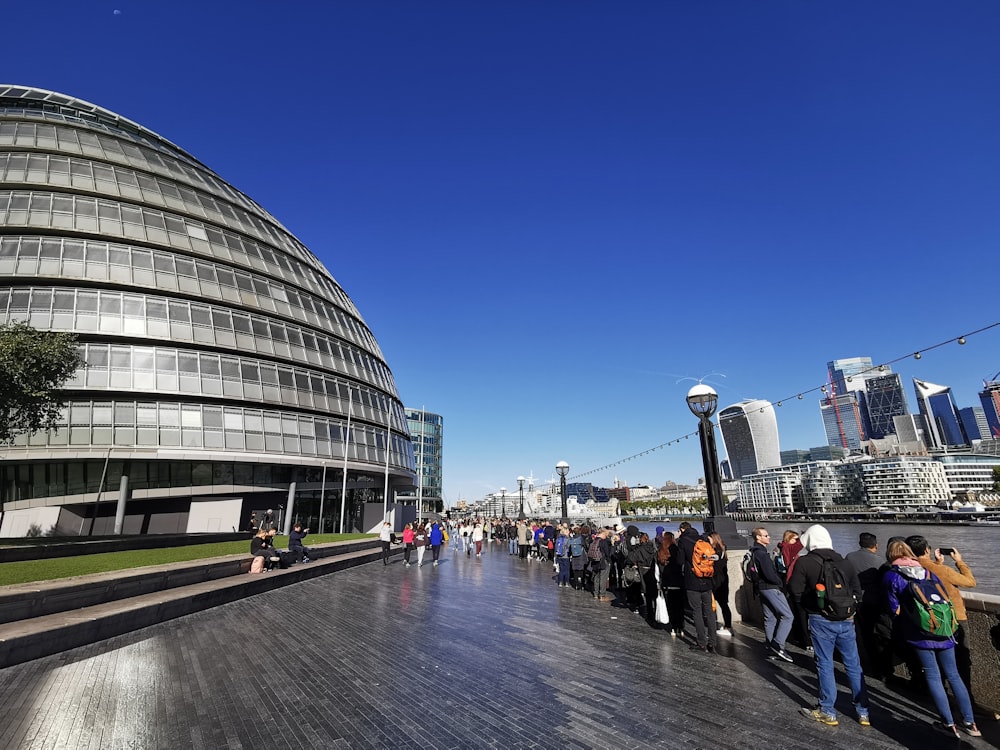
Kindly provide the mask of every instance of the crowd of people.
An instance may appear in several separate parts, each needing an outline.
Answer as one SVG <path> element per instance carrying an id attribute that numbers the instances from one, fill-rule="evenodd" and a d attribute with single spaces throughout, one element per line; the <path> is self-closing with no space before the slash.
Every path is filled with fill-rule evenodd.
<path id="1" fill-rule="evenodd" d="M 764 617 L 765 654 L 774 661 L 795 661 L 785 647 L 790 640 L 814 658 L 819 691 L 814 705 L 800 709 L 805 717 L 833 727 L 837 724 L 834 658 L 838 651 L 845 668 L 857 721 L 864 726 L 871 725 L 866 677 L 895 681 L 897 664 L 906 662 L 915 686 L 926 685 L 939 715 L 935 727 L 950 736 L 980 736 L 969 691 L 971 664 L 965 630 L 966 615 L 959 587 L 975 587 L 975 578 L 957 549 L 934 549 L 923 536 L 889 539 L 885 556 L 880 555 L 875 535 L 862 532 L 858 548 L 843 557 L 834 550 L 829 532 L 819 524 L 801 533 L 789 529 L 774 545 L 766 528 L 752 529 L 750 549 L 743 558 L 743 574 L 759 597 Z M 608 601 L 614 590 L 620 603 L 673 637 L 690 641 L 690 649 L 713 655 L 718 637 L 732 637 L 728 549 L 718 533 L 702 534 L 685 521 L 674 534 L 659 525 L 653 539 L 636 527 L 594 528 L 547 521 L 478 518 L 408 525 L 403 534 L 405 565 L 410 565 L 410 550 L 416 546 L 419 566 L 428 546 L 437 565 L 440 549 L 450 543 L 456 552 L 481 557 L 484 544 L 492 543 L 526 563 L 552 564 L 556 586 L 581 591 L 599 601 Z M 919 597 L 926 589 L 928 602 L 939 606 L 938 617 L 953 623 L 933 633 L 921 619 L 930 610 Z M 959 710 L 956 722 L 944 684 L 946 680 Z M 693 638 L 685 630 L 686 622 L 693 626 Z"/>
<path id="2" fill-rule="evenodd" d="M 957 549 L 934 549 L 923 535 L 889 538 L 884 557 L 880 555 L 876 536 L 866 531 L 859 536 L 859 548 L 843 556 L 834 550 L 829 532 L 822 525 L 813 525 L 801 534 L 789 529 L 770 552 L 771 538 L 766 528 L 755 528 L 744 568 L 762 602 L 766 645 L 776 658 L 792 661 L 784 646 L 791 637 L 807 652 L 814 654 L 819 686 L 817 706 L 801 710 L 806 717 L 830 726 L 837 726 L 834 654 L 839 651 L 848 679 L 857 720 L 864 726 L 871 725 L 866 677 L 896 682 L 896 665 L 906 662 L 913 688 L 927 687 L 939 716 L 934 726 L 949 736 L 982 736 L 975 722 L 971 693 L 971 661 L 965 629 L 966 613 L 959 587 L 975 587 L 975 578 Z M 947 680 L 961 719 L 956 723 L 944 684 Z M 945 563 L 951 558 L 954 568 Z"/>

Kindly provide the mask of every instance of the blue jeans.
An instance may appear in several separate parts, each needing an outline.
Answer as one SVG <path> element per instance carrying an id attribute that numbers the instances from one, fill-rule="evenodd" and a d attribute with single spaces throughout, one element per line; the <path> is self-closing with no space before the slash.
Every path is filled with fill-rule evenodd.
<path id="1" fill-rule="evenodd" d="M 518 543 L 516 538 L 509 539 L 509 554 L 514 555 L 518 553 Z"/>
<path id="2" fill-rule="evenodd" d="M 942 720 L 947 724 L 954 723 L 951 709 L 941 675 L 947 678 L 958 704 L 963 722 L 974 723 L 973 709 L 967 687 L 960 677 L 958 672 L 954 647 L 945 649 L 924 649 L 915 647 L 914 649 L 924 670 L 926 682 Z"/>
<path id="3" fill-rule="evenodd" d="M 769 645 L 773 643 L 783 649 L 793 624 L 793 616 L 787 600 L 783 592 L 779 589 L 762 589 L 760 593 L 762 602 L 765 636 Z"/>
<path id="4" fill-rule="evenodd" d="M 840 651 L 851 688 L 852 701 L 858 713 L 867 713 L 869 705 L 867 692 L 858 652 L 854 620 L 832 621 L 819 614 L 808 614 L 808 625 L 814 649 L 819 683 L 819 701 L 820 709 L 824 714 L 834 715 L 837 690 L 834 666 L 834 650 Z"/>
<path id="5" fill-rule="evenodd" d="M 557 583 L 568 585 L 570 578 L 570 561 L 568 557 L 559 557 L 557 560 L 559 569 L 558 574 Z"/>

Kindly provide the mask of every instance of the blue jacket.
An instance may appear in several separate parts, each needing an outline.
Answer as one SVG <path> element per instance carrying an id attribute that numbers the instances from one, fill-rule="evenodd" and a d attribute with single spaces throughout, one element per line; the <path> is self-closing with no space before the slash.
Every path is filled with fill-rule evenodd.
<path id="1" fill-rule="evenodd" d="M 289 534 L 289 539 L 288 546 L 289 550 L 305 548 L 302 541 L 307 535 L 307 532 L 303 531 L 297 531 L 293 529 Z"/>
<path id="2" fill-rule="evenodd" d="M 443 534 L 440 527 L 437 523 L 434 523 L 431 528 L 430 535 L 430 542 L 431 546 L 440 546 L 443 541 Z"/>

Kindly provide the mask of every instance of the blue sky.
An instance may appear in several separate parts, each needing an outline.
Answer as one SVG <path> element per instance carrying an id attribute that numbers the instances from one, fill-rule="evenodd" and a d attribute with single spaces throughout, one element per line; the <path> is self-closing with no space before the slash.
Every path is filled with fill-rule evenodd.
<path id="1" fill-rule="evenodd" d="M 188 150 L 271 212 L 319 256 L 356 303 L 384 350 L 405 404 L 445 415 L 445 500 L 479 498 L 530 473 L 548 481 L 558 460 L 571 463 L 570 476 L 608 486 L 616 476 L 630 483 L 694 482 L 703 473 L 696 439 L 686 440 L 604 471 L 588 472 L 687 434 L 697 427 L 683 400 L 692 380 L 710 374 L 724 407 L 747 396 L 775 401 L 822 385 L 828 359 L 866 355 L 881 363 L 999 322 L 996 261 L 1000 227 L 1000 4 L 993 2 L 673 2 L 361 0 L 319 3 L 57 2 L 6 7 L 0 79 L 76 95 L 136 120 Z M 914 409 L 912 376 L 953 386 L 959 406 L 977 405 L 980 382 L 1000 370 L 1000 327 L 895 364 Z M 777 412 L 782 448 L 805 448 L 825 443 L 815 392 Z"/>

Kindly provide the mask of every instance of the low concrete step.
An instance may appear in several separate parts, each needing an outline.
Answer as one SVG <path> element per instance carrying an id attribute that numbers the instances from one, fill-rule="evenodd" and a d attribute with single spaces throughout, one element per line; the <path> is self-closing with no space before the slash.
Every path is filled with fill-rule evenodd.
<path id="1" fill-rule="evenodd" d="M 222 557 L 150 566 L 134 569 L 0 587 L 0 624 L 49 615 L 173 588 L 248 573 L 252 558 L 242 553 Z M 378 540 L 365 539 L 330 543 L 309 547 L 315 559 L 359 550 L 380 548 Z"/>
<path id="2" fill-rule="evenodd" d="M 369 542 L 341 543 L 338 549 L 324 548 L 329 554 L 312 562 L 257 575 L 245 573 L 191 583 L 44 615 L 0 624 L 0 668 L 28 661 L 101 640 L 274 589 L 381 559 L 381 550 L 376 541 L 374 546 Z M 61 601 L 66 602 L 71 597 L 56 597 Z"/>

